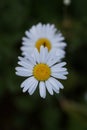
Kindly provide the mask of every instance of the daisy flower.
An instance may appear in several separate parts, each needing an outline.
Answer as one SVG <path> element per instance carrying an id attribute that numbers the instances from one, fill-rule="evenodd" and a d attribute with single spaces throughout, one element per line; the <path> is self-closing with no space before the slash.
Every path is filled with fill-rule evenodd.
<path id="1" fill-rule="evenodd" d="M 63 89 L 63 85 L 57 80 L 59 79 L 63 79 L 64 81 L 67 77 L 65 76 L 68 74 L 67 69 L 63 66 L 66 65 L 66 62 L 64 62 L 58 63 L 58 59 L 54 57 L 54 58 L 52 57 L 53 53 L 51 51 L 49 54 L 47 47 L 45 47 L 41 46 L 40 48 L 40 52 L 38 52 L 38 51 L 35 47 L 34 52 L 34 54 L 32 58 L 29 54 L 27 58 L 23 57 L 19 57 L 19 62 L 17 63 L 21 66 L 17 67 L 16 68 L 16 75 L 26 77 L 28 78 L 21 84 L 21 88 L 23 88 L 23 92 L 29 91 L 27 92 L 31 95 L 32 95 L 38 86 L 39 88 L 39 92 L 41 97 L 44 98 L 46 97 L 46 88 L 50 94 L 53 95 L 54 92 L 59 93 L 59 90 L 62 89 Z"/>
<path id="2" fill-rule="evenodd" d="M 65 56 L 65 52 L 64 49 L 66 45 L 65 41 L 64 43 L 64 38 L 60 32 L 58 31 L 57 30 L 53 24 L 52 25 L 48 24 L 43 24 L 39 23 L 39 24 L 32 26 L 30 30 L 26 31 L 25 34 L 26 36 L 22 38 L 23 42 L 22 41 L 23 46 L 21 47 L 22 53 L 25 56 L 27 56 L 33 52 L 34 48 L 35 48 L 39 49 L 37 50 L 40 51 L 40 46 L 43 45 L 43 46 L 48 48 L 48 51 L 54 50 L 56 55 L 60 57 L 60 59 L 64 57 Z"/>

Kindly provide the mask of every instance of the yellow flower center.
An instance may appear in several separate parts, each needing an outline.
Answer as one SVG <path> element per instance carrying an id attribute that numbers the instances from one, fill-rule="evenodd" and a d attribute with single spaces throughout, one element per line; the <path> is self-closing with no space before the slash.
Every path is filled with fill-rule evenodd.
<path id="1" fill-rule="evenodd" d="M 51 44 L 50 41 L 46 38 L 41 38 L 37 40 L 35 46 L 38 50 L 40 53 L 40 46 L 43 45 L 43 46 L 48 48 L 48 50 L 49 52 L 51 48 Z"/>
<path id="2" fill-rule="evenodd" d="M 39 64 L 38 64 L 34 67 L 33 72 L 34 77 L 38 80 L 40 81 L 44 81 L 48 79 L 50 77 L 51 71 L 50 67 L 48 65 L 41 63 Z"/>

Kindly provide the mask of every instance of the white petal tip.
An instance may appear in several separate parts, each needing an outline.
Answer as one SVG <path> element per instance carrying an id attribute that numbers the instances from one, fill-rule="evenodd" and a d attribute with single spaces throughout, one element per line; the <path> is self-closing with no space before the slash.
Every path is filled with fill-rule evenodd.
<path id="1" fill-rule="evenodd" d="M 45 99 L 47 97 L 45 96 L 39 96 L 43 99 Z"/>
<path id="2" fill-rule="evenodd" d="M 22 92 L 24 93 L 28 90 L 23 89 Z"/>

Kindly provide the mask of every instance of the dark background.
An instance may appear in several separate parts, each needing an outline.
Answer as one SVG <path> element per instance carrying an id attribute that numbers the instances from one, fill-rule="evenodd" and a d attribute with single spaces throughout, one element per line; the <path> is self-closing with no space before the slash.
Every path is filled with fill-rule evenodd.
<path id="1" fill-rule="evenodd" d="M 87 0 L 73 0 L 69 6 L 65 6 L 62 0 L 2 0 L 0 3 L 0 130 L 87 130 Z M 66 58 L 63 60 L 67 62 L 67 66 L 69 73 L 67 81 L 61 81 L 64 85 L 64 89 L 60 91 L 60 94 L 54 94 L 54 96 L 50 96 L 47 92 L 47 96 L 45 100 L 41 99 L 38 93 L 38 89 L 31 97 L 28 93 L 22 93 L 20 85 L 24 78 L 18 77 L 15 74 L 15 68 L 17 65 L 17 58 L 21 53 L 20 49 L 21 43 L 21 39 L 24 35 L 24 32 L 28 29 L 33 25 L 39 22 L 45 23 L 51 23 L 55 24 L 58 29 L 62 32 L 66 39 L 67 44 L 66 53 Z"/>

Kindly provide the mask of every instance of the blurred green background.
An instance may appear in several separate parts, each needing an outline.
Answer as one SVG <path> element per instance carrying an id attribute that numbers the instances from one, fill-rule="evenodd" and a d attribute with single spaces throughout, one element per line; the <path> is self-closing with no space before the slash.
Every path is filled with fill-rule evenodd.
<path id="1" fill-rule="evenodd" d="M 0 130 L 87 130 L 87 0 L 72 0 L 69 6 L 64 5 L 62 0 L 2 0 L 0 3 Z M 66 53 L 66 57 L 63 61 L 67 61 L 67 66 L 69 73 L 68 80 L 64 81 L 60 81 L 64 84 L 64 89 L 60 91 L 60 94 L 54 94 L 54 96 L 50 96 L 47 92 L 47 96 L 45 100 L 41 99 L 38 93 L 38 89 L 31 97 L 28 93 L 22 93 L 20 85 L 24 78 L 18 77 L 15 74 L 15 68 L 17 64 L 18 59 L 17 58 L 21 53 L 20 49 L 21 43 L 21 39 L 24 35 L 24 32 L 30 28 L 33 24 L 37 24 L 38 22 L 47 23 L 51 23 L 55 24 L 58 29 L 62 32 L 66 39 L 67 44 Z"/>

